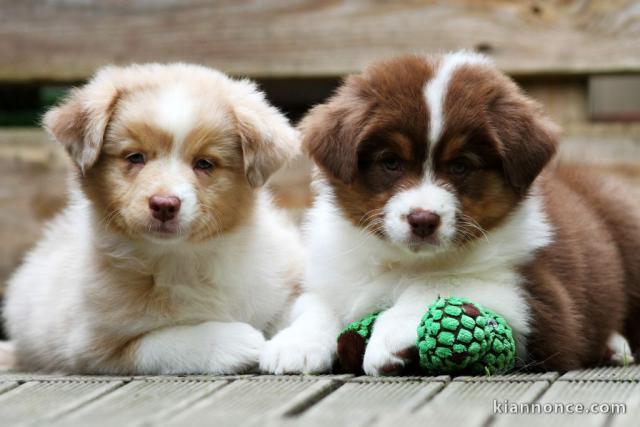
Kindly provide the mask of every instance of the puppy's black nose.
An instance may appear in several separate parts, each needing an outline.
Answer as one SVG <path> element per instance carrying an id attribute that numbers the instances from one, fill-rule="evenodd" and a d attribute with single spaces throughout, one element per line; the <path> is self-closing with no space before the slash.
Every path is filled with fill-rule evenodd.
<path id="1" fill-rule="evenodd" d="M 433 212 L 422 209 L 415 209 L 407 216 L 407 220 L 411 228 L 412 233 L 418 237 L 425 238 L 433 234 L 440 224 L 441 220 L 439 215 Z"/>
<path id="2" fill-rule="evenodd" d="M 164 222 L 171 220 L 176 216 L 180 209 L 181 201 L 177 196 L 154 195 L 149 200 L 149 207 L 154 218 Z"/>

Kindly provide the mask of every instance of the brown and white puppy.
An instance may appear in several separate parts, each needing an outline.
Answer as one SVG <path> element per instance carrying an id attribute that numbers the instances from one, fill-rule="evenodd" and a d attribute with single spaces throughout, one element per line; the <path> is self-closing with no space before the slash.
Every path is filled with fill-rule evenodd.
<path id="1" fill-rule="evenodd" d="M 387 309 L 378 319 L 361 363 L 365 373 L 373 375 L 397 373 L 408 363 L 416 340 L 416 328 L 428 305 L 439 296 L 465 296 L 504 315 L 515 331 L 519 364 L 536 368 L 565 370 L 599 363 L 606 353 L 608 340 L 615 331 L 624 331 L 634 351 L 640 350 L 640 205 L 627 189 L 593 168 L 547 166 L 556 151 L 556 129 L 514 83 L 482 56 L 461 51 L 436 58 L 406 56 L 373 64 L 361 74 L 350 76 L 332 98 L 312 110 L 302 123 L 303 143 L 318 167 L 314 184 L 318 194 L 306 227 L 309 261 L 304 282 L 306 290 L 295 307 L 293 324 L 272 338 L 261 358 L 261 368 L 274 373 L 328 371 L 336 354 L 336 336 L 343 326 L 374 310 Z"/>
<path id="2" fill-rule="evenodd" d="M 301 250 L 296 229 L 272 204 L 267 190 L 261 188 L 269 176 L 300 149 L 297 133 L 251 81 L 232 79 L 215 70 L 190 64 L 152 65 L 104 68 L 85 86 L 75 90 L 63 104 L 46 113 L 43 125 L 67 150 L 77 169 L 71 184 L 71 204 L 49 226 L 43 238 L 9 282 L 4 315 L 21 369 L 82 373 L 236 373 L 255 365 L 264 343 L 263 333 L 272 334 L 289 301 L 302 269 Z"/>

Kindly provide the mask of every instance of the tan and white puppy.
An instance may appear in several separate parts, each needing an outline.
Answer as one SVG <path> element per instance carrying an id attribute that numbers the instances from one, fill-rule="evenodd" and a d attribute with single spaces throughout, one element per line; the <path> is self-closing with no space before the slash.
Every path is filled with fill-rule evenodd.
<path id="1" fill-rule="evenodd" d="M 154 64 L 104 68 L 84 87 L 74 90 L 63 104 L 46 113 L 44 127 L 66 148 L 77 167 L 71 185 L 70 205 L 48 227 L 43 238 L 8 283 L 4 315 L 21 369 L 81 373 L 165 374 L 170 373 L 236 373 L 255 366 L 266 335 L 272 334 L 292 297 L 302 269 L 301 247 L 295 227 L 273 206 L 268 192 L 261 187 L 273 172 L 299 151 L 297 133 L 278 110 L 270 106 L 252 81 L 232 79 L 215 70 L 188 64 Z"/>
<path id="2" fill-rule="evenodd" d="M 377 320 L 362 360 L 356 362 L 368 375 L 399 374 L 415 354 L 416 328 L 427 307 L 439 296 L 465 296 L 504 315 L 515 331 L 520 366 L 564 370 L 595 364 L 607 355 L 607 342 L 615 331 L 625 332 L 633 351 L 640 351 L 640 203 L 630 190 L 593 167 L 547 166 L 556 149 L 556 130 L 536 105 L 482 55 L 460 52 L 434 58 L 407 56 L 372 64 L 362 74 L 350 76 L 331 99 L 312 110 L 302 123 L 303 143 L 318 167 L 314 181 L 317 196 L 306 226 L 309 259 L 304 282 L 305 291 L 295 306 L 293 324 L 270 340 L 261 358 L 261 368 L 272 373 L 329 371 L 336 355 L 336 336 L 342 327 L 368 313 L 387 307 Z M 338 354 L 348 356 L 348 340 L 338 345 Z"/>

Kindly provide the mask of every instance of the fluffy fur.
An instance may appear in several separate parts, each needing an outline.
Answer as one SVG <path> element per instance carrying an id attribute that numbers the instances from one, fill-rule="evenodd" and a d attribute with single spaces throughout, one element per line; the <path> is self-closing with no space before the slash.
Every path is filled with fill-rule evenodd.
<path id="1" fill-rule="evenodd" d="M 49 225 L 42 239 L 8 283 L 4 315 L 20 369 L 92 373 L 162 374 L 167 373 L 238 373 L 254 366 L 267 336 L 276 328 L 295 292 L 302 270 L 302 253 L 296 228 L 272 204 L 269 193 L 261 187 L 273 172 L 299 151 L 297 133 L 250 80 L 234 80 L 214 70 L 187 64 L 151 65 L 103 68 L 86 86 L 75 90 L 63 104 L 47 113 L 43 125 L 63 145 L 76 165 L 68 208 Z"/>
<path id="2" fill-rule="evenodd" d="M 617 331 L 624 331 L 633 351 L 640 350 L 639 319 L 640 299 L 640 206 L 629 190 L 593 168 L 550 165 L 556 146 L 556 129 L 535 104 L 485 58 L 475 54 L 460 52 L 436 58 L 406 56 L 374 64 L 359 75 L 350 76 L 330 100 L 314 108 L 302 122 L 303 144 L 317 165 L 314 181 L 317 196 L 306 225 L 309 259 L 304 282 L 305 291 L 295 306 L 291 325 L 269 341 L 261 358 L 261 369 L 275 373 L 328 371 L 334 362 L 339 328 L 374 310 L 387 309 L 377 320 L 361 365 L 364 372 L 371 375 L 397 374 L 410 365 L 419 319 L 438 296 L 465 296 L 502 314 L 514 328 L 519 365 L 537 369 L 566 370 L 599 363 L 607 353 L 607 340 Z"/>

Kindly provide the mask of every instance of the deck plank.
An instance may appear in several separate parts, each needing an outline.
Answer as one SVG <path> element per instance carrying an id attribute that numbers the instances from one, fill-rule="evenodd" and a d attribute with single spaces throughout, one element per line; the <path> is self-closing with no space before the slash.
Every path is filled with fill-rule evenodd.
<path id="1" fill-rule="evenodd" d="M 400 412 L 411 411 L 433 397 L 444 387 L 445 383 L 441 382 L 412 380 L 406 381 L 399 380 L 397 381 L 355 381 L 347 383 L 318 403 L 296 420 L 296 424 L 306 426 L 324 426 L 331 425 L 366 426 L 370 425 L 379 418 L 392 412 Z"/>
<path id="2" fill-rule="evenodd" d="M 4 425 L 18 425 L 28 423 L 42 422 L 54 419 L 63 414 L 73 410 L 121 386 L 122 382 L 118 381 L 52 382 L 41 382 L 35 381 L 22 384 L 0 395 L 0 418 Z"/>
<path id="3" fill-rule="evenodd" d="M 631 397 L 630 395 L 626 403 L 626 413 L 622 415 L 611 416 L 611 420 L 610 427 L 637 427 L 639 423 L 640 417 L 640 391 L 636 391 Z"/>
<path id="4" fill-rule="evenodd" d="M 526 402 L 533 401 L 541 395 L 549 386 L 549 381 L 452 381 L 438 394 L 424 405 L 412 413 L 402 413 L 394 414 L 381 420 L 376 426 L 419 425 L 463 425 L 467 427 L 484 426 L 494 417 L 494 400 L 499 401 L 506 399 L 513 399 Z"/>
<path id="5" fill-rule="evenodd" d="M 480 376 L 460 376 L 453 379 L 453 381 L 460 382 L 530 382 L 545 381 L 552 382 L 559 378 L 559 374 L 556 372 L 546 372 L 544 373 L 528 373 L 524 374 L 520 373 L 516 373 L 504 375 Z"/>
<path id="6" fill-rule="evenodd" d="M 58 420 L 58 425 L 90 425 L 94 426 L 133 425 L 146 424 L 164 420 L 176 412 L 209 394 L 227 385 L 228 381 L 215 380 L 211 381 L 191 380 L 187 378 L 181 379 L 164 379 L 160 378 L 156 380 L 136 380 L 129 383 L 111 393 Z"/>
<path id="7" fill-rule="evenodd" d="M 594 381 L 640 381 L 640 365 L 631 365 L 633 366 L 621 367 L 604 367 L 592 369 L 578 370 L 567 372 L 558 379 L 561 381 L 589 380 Z"/>
<path id="8" fill-rule="evenodd" d="M 335 378 L 292 377 L 269 377 L 234 381 L 219 392 L 201 400 L 183 412 L 171 419 L 171 425 L 187 425 L 191 426 L 204 425 L 225 425 L 240 426 L 262 424 L 266 421 L 279 418 L 290 412 L 298 410 L 307 402 L 311 403 L 318 398 L 332 391 L 340 383 Z"/>
<path id="9" fill-rule="evenodd" d="M 1 381 L 1 377 L 0 379 L 0 394 L 1 394 L 14 388 L 18 386 L 19 384 L 18 382 L 10 381 Z"/>
<path id="10" fill-rule="evenodd" d="M 367 380 L 355 379 L 345 384 L 312 407 L 295 420 L 296 424 L 307 426 L 332 426 L 336 425 L 363 426 L 371 425 L 378 418 L 389 413 L 398 411 L 403 412 L 412 410 L 419 406 L 439 392 L 445 385 L 445 381 L 423 381 L 419 379 L 411 379 L 398 378 L 394 379 Z"/>
<path id="11" fill-rule="evenodd" d="M 620 417 L 628 418 L 628 415 L 612 415 L 600 413 L 595 413 L 588 406 L 595 403 L 612 404 L 627 403 L 640 393 L 640 384 L 633 381 L 557 381 L 542 395 L 538 401 L 542 405 L 541 410 L 550 409 L 554 412 L 531 415 L 505 415 L 497 416 L 496 421 L 491 427 L 507 427 L 515 425 L 522 427 L 537 426 L 544 422 L 545 427 L 559 426 L 564 427 L 602 427 L 608 424 L 610 420 Z M 574 413 L 557 413 L 562 411 L 575 410 L 563 405 L 580 403 L 584 404 L 589 413 L 578 414 Z M 509 397 L 510 402 L 521 402 L 521 400 L 514 397 Z M 562 405 L 562 409 L 555 405 Z"/>

